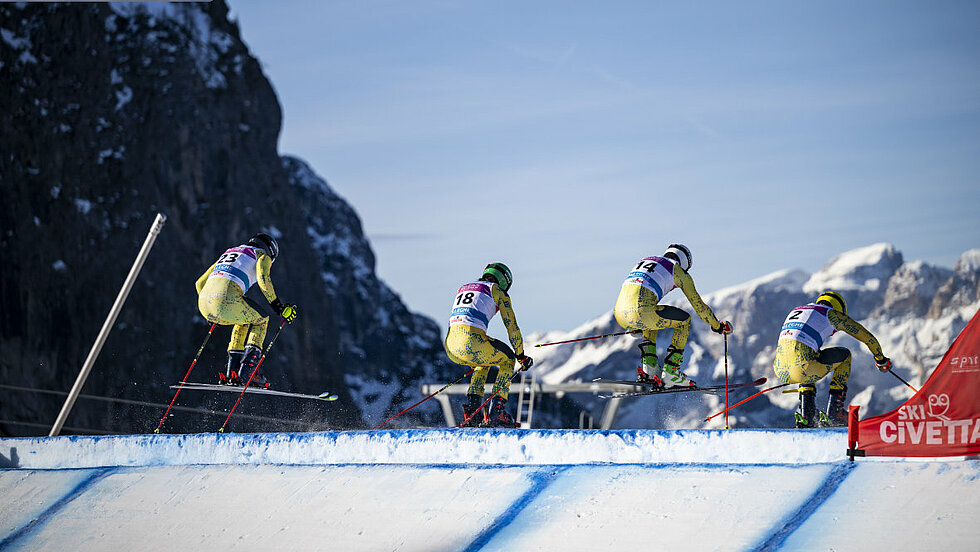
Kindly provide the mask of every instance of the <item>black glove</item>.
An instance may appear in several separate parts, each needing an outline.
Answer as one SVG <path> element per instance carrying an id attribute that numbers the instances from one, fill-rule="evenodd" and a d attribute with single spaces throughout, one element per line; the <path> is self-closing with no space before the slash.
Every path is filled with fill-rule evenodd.
<path id="1" fill-rule="evenodd" d="M 886 357 L 881 358 L 883 359 L 875 359 L 876 367 L 877 365 L 878 370 L 882 372 L 886 372 L 890 370 L 892 366 L 891 360 Z"/>
<path id="2" fill-rule="evenodd" d="M 719 323 L 719 328 L 712 328 L 712 331 L 719 334 L 731 334 L 733 331 L 733 324 L 729 321 L 723 321 Z"/>
<path id="3" fill-rule="evenodd" d="M 270 303 L 270 306 L 283 318 L 290 323 L 295 320 L 299 310 L 295 304 L 284 304 L 277 298 Z"/>
<path id="4" fill-rule="evenodd" d="M 526 370 L 530 368 L 533 364 L 533 359 L 525 355 L 521 354 L 516 357 L 519 362 L 520 362 L 522 366 L 522 370 Z"/>

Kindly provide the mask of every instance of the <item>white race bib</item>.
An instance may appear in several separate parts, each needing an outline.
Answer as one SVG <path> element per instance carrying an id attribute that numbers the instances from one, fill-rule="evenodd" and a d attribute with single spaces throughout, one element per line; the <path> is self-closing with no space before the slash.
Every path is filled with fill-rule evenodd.
<path id="1" fill-rule="evenodd" d="M 461 324 L 476 327 L 486 331 L 489 323 L 498 310 L 497 306 L 493 298 L 492 289 L 493 284 L 483 281 L 466 284 L 459 288 L 454 300 L 449 322 L 450 326 Z"/>
<path id="2" fill-rule="evenodd" d="M 220 256 L 210 276 L 232 280 L 241 288 L 243 295 L 257 280 L 257 254 L 253 247 L 242 245 L 227 250 Z"/>
<path id="3" fill-rule="evenodd" d="M 657 296 L 658 300 L 677 287 L 673 278 L 674 263 L 671 259 L 653 256 L 641 260 L 628 275 L 623 285 L 639 285 L 653 291 Z"/>

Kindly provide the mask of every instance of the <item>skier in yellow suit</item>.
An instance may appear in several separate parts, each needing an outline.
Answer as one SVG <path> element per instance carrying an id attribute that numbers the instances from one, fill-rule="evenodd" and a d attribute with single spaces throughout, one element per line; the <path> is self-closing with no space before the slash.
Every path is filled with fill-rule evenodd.
<path id="1" fill-rule="evenodd" d="M 465 426 L 474 427 L 482 425 L 486 427 L 517 427 L 516 422 L 505 409 L 512 375 L 518 362 L 526 369 L 531 367 L 533 360 L 524 355 L 522 335 L 517 323 L 508 293 L 513 281 L 511 270 L 502 263 L 496 262 L 487 265 L 480 280 L 460 286 L 455 297 L 450 317 L 445 349 L 450 360 L 458 364 L 475 367 L 463 408 L 464 420 L 469 419 Z M 501 341 L 490 337 L 486 333 L 490 320 L 499 311 L 513 349 Z M 482 414 L 477 412 L 483 402 L 484 386 L 490 366 L 496 366 L 498 370 L 493 391 L 497 393 Z"/>
<path id="2" fill-rule="evenodd" d="M 278 242 L 271 236 L 264 233 L 255 234 L 246 244 L 233 247 L 223 252 L 216 262 L 208 268 L 196 282 L 199 312 L 209 321 L 221 325 L 234 325 L 228 348 L 228 361 L 225 372 L 218 375 L 219 383 L 244 385 L 261 358 L 269 317 L 274 312 L 291 323 L 299 312 L 295 305 L 281 303 L 275 292 L 270 275 L 271 266 L 279 252 Z M 249 386 L 269 387 L 269 383 L 262 373 L 256 372 Z"/>
<path id="3" fill-rule="evenodd" d="M 799 384 L 799 407 L 795 415 L 797 428 L 810 428 L 822 426 L 844 426 L 848 422 L 845 401 L 851 365 L 851 352 L 845 347 L 821 348 L 824 342 L 838 330 L 842 330 L 865 344 L 873 355 L 878 369 L 884 372 L 891 368 L 891 361 L 884 356 L 879 342 L 867 329 L 847 315 L 845 301 L 838 292 L 828 291 L 820 295 L 815 302 L 794 308 L 786 318 L 780 332 L 773 366 L 776 376 L 784 383 Z M 829 390 L 827 413 L 817 411 L 815 404 L 816 389 L 814 384 L 833 371 Z"/>
<path id="4" fill-rule="evenodd" d="M 652 384 L 657 387 L 696 386 L 680 369 L 691 326 L 690 315 L 677 307 L 657 304 L 667 293 L 678 287 L 682 290 L 699 317 L 711 327 L 713 332 L 726 334 L 732 332 L 732 325 L 729 321 L 720 322 L 698 293 L 689 272 L 692 264 L 692 256 L 690 250 L 682 244 L 670 244 L 663 256 L 644 257 L 631 271 L 622 285 L 614 310 L 617 322 L 626 330 L 642 330 L 643 340 L 639 345 L 641 352 L 641 365 L 637 367 L 637 381 Z M 673 329 L 671 342 L 666 351 L 661 380 L 656 347 L 657 330 Z"/>

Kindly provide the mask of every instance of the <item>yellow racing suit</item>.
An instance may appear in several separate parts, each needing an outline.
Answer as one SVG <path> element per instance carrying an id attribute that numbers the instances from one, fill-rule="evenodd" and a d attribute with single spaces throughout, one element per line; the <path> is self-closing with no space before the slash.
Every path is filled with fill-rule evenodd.
<path id="1" fill-rule="evenodd" d="M 242 245 L 225 251 L 220 258 L 203 273 L 196 283 L 199 311 L 208 321 L 222 325 L 234 325 L 227 351 L 243 351 L 246 344 L 262 349 L 267 331 L 269 317 L 262 314 L 246 300 L 245 294 L 252 285 L 257 285 L 265 299 L 271 304 L 277 297 L 270 275 L 272 259 L 266 252 L 259 248 Z M 242 260 L 249 262 L 239 267 Z"/>
<path id="2" fill-rule="evenodd" d="M 809 387 L 833 370 L 830 390 L 839 391 L 846 389 L 851 369 L 851 353 L 847 348 L 841 347 L 821 349 L 824 340 L 837 331 L 843 331 L 865 344 L 877 361 L 884 358 L 880 343 L 868 330 L 847 315 L 829 307 L 812 303 L 792 310 L 783 325 L 776 349 L 773 368 L 776 376 L 783 382 Z"/>
<path id="3" fill-rule="evenodd" d="M 448 357 L 453 363 L 475 367 L 467 394 L 483 396 L 485 383 L 491 366 L 499 367 L 493 390 L 504 400 L 508 398 L 510 384 L 517 362 L 516 357 L 523 355 L 523 341 L 509 297 L 496 283 L 479 281 L 462 286 L 458 292 L 450 318 L 450 325 L 444 345 Z M 489 320 L 499 311 L 513 350 L 501 341 L 487 336 L 486 331 Z"/>
<path id="4" fill-rule="evenodd" d="M 683 351 L 688 340 L 691 326 L 691 319 L 687 312 L 673 306 L 658 304 L 662 297 L 675 287 L 680 288 L 699 317 L 712 328 L 716 330 L 720 327 L 720 323 L 714 313 L 704 302 L 700 296 L 690 275 L 677 264 L 660 257 L 649 257 L 641 261 L 623 284 L 616 302 L 614 312 L 617 322 L 626 330 L 643 330 L 642 334 L 645 340 L 655 345 L 658 330 L 673 328 L 671 346 L 679 351 Z M 654 276 L 660 276 L 659 282 L 653 282 Z M 652 273 L 655 267 L 662 275 Z"/>

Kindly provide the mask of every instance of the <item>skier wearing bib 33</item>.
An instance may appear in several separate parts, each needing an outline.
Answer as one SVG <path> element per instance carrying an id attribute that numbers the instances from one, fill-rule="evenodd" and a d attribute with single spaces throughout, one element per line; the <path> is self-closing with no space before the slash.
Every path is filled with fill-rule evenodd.
<path id="1" fill-rule="evenodd" d="M 652 384 L 657 387 L 695 386 L 694 382 L 680 371 L 691 325 L 690 315 L 677 307 L 657 304 L 671 290 L 680 287 L 699 317 L 717 333 L 727 334 L 732 332 L 732 325 L 729 321 L 720 322 L 699 295 L 689 273 L 692 262 L 691 252 L 685 245 L 671 244 L 663 255 L 643 258 L 628 275 L 621 288 L 615 307 L 615 317 L 620 326 L 628 330 L 642 330 L 643 340 L 639 345 L 641 352 L 641 366 L 637 366 L 637 381 Z M 671 343 L 667 349 L 663 365 L 664 379 L 660 378 L 656 345 L 657 330 L 673 328 Z"/>
<path id="2" fill-rule="evenodd" d="M 269 317 L 274 312 L 290 323 L 295 319 L 298 311 L 295 305 L 281 303 L 275 292 L 270 275 L 271 266 L 279 252 L 278 242 L 268 234 L 260 233 L 251 237 L 248 243 L 227 249 L 218 259 L 196 282 L 199 312 L 209 321 L 221 325 L 234 325 L 228 347 L 228 360 L 225 373 L 218 373 L 219 383 L 243 385 L 261 358 Z M 261 373 L 257 372 L 249 385 L 268 388 L 270 384 Z"/>
<path id="3" fill-rule="evenodd" d="M 451 312 L 445 346 L 446 354 L 453 363 L 475 367 L 463 408 L 464 419 L 469 418 L 465 426 L 474 427 L 482 425 L 488 427 L 517 427 L 516 422 L 505 409 L 512 375 L 518 361 L 526 369 L 531 367 L 533 360 L 524 355 L 522 335 L 517 323 L 508 293 L 513 281 L 511 271 L 502 263 L 490 263 L 478 281 L 465 284 L 457 291 Z M 513 350 L 500 340 L 488 337 L 486 333 L 490 320 L 499 311 Z M 483 402 L 484 386 L 490 366 L 496 366 L 498 370 L 493 391 L 497 393 L 483 413 L 477 412 Z"/>
<path id="4" fill-rule="evenodd" d="M 873 355 L 878 369 L 884 372 L 891 368 L 891 361 L 883 355 L 879 342 L 869 331 L 846 314 L 846 303 L 841 295 L 831 290 L 819 295 L 816 301 L 793 309 L 784 321 L 778 340 L 773 368 L 776 375 L 783 383 L 799 384 L 799 409 L 795 414 L 796 428 L 810 428 L 824 426 L 843 426 L 847 424 L 847 415 L 845 401 L 851 365 L 851 352 L 845 347 L 834 347 L 821 350 L 823 343 L 838 330 L 842 330 L 865 344 Z M 826 414 L 817 410 L 815 404 L 816 391 L 814 384 L 832 371 L 833 375 L 831 380 Z"/>

